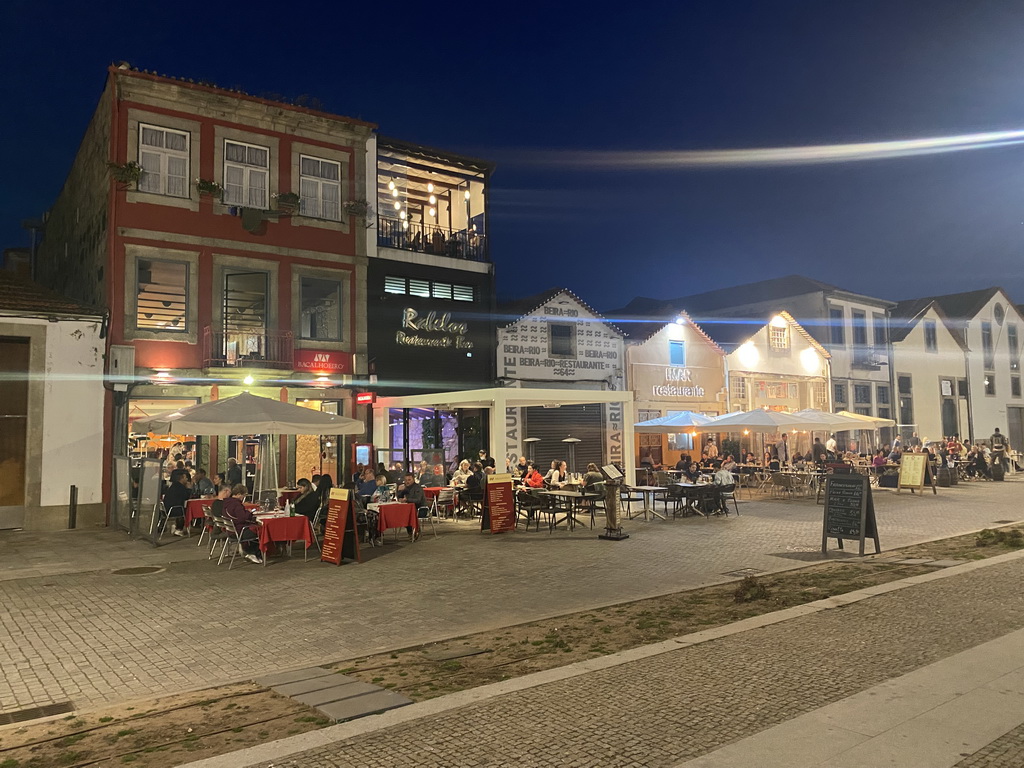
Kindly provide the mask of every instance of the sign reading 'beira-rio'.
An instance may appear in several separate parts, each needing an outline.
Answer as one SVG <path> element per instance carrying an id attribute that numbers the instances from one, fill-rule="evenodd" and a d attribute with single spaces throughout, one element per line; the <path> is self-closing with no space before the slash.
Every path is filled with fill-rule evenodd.
<path id="1" fill-rule="evenodd" d="M 294 370 L 309 372 L 313 374 L 351 374 L 353 370 L 352 361 L 353 357 L 351 353 L 335 351 L 304 349 L 297 349 L 294 353 Z"/>

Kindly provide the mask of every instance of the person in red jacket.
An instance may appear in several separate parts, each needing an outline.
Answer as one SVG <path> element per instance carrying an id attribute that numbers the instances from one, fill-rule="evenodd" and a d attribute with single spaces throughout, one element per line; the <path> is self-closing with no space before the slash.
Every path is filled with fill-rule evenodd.
<path id="1" fill-rule="evenodd" d="M 524 481 L 526 485 L 532 488 L 544 488 L 544 477 L 538 471 L 533 461 L 528 462 L 528 469 Z"/>

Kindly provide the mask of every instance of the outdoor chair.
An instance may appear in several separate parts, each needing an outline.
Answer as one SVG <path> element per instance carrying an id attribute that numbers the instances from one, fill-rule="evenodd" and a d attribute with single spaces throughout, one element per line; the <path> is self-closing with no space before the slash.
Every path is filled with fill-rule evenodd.
<path id="1" fill-rule="evenodd" d="M 197 547 L 202 546 L 204 536 L 209 532 L 212 538 L 213 531 L 212 529 L 213 525 L 212 518 L 220 516 L 223 504 L 223 500 L 219 499 L 215 499 L 207 509 L 203 523 L 199 539 L 197 543 Z"/>
<path id="2" fill-rule="evenodd" d="M 516 495 L 517 527 L 520 519 L 525 520 L 527 532 L 529 530 L 530 522 L 536 521 L 536 529 L 539 533 L 540 517 L 546 511 L 543 499 L 527 490 L 519 490 Z"/>
<path id="3" fill-rule="evenodd" d="M 222 518 L 220 524 L 226 534 L 220 557 L 217 564 L 222 564 L 227 555 L 227 549 L 231 547 L 231 555 L 228 570 L 230 571 L 237 556 L 243 552 L 241 535 L 250 527 L 244 527 L 240 530 L 236 531 L 232 521 Z M 244 556 L 242 562 L 249 562 Z"/>
<path id="4" fill-rule="evenodd" d="M 737 485 L 723 485 L 717 487 L 720 510 L 727 516 L 728 512 L 727 502 L 732 499 L 735 511 L 737 516 L 739 516 L 738 504 L 736 496 Z"/>
<path id="5" fill-rule="evenodd" d="M 439 516 L 443 513 L 446 518 L 452 516 L 454 513 L 456 505 L 455 491 L 451 488 L 442 488 L 434 499 L 433 504 L 435 513 Z"/>
<path id="6" fill-rule="evenodd" d="M 777 471 L 771 475 L 769 479 L 769 483 L 771 495 L 777 498 L 780 494 L 792 497 L 794 488 L 794 478 Z"/>
<path id="7" fill-rule="evenodd" d="M 644 505 L 644 497 L 642 493 L 624 484 L 620 486 L 620 504 L 628 519 L 633 519 L 632 508 L 634 502 Z"/>
<path id="8" fill-rule="evenodd" d="M 604 514 L 605 512 L 605 504 L 604 500 L 605 488 L 605 481 L 595 482 L 589 489 L 583 489 L 587 493 L 599 494 L 599 496 L 591 498 L 585 500 L 585 503 L 590 512 L 591 524 L 591 529 L 595 528 L 596 520 L 596 513 L 599 507 Z"/>
<path id="9" fill-rule="evenodd" d="M 173 517 L 179 517 L 183 519 L 185 515 L 185 510 L 183 506 L 178 505 L 174 506 L 169 509 L 165 508 L 162 500 L 159 504 L 159 512 L 161 519 L 159 534 L 157 538 L 160 540 L 164 533 L 168 520 Z"/>

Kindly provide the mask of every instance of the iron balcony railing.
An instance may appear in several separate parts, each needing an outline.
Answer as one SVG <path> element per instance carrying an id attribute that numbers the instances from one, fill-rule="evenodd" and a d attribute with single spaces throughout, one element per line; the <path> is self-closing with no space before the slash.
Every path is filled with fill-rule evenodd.
<path id="1" fill-rule="evenodd" d="M 208 326 L 204 330 L 204 359 L 206 368 L 275 368 L 290 369 L 293 365 L 293 334 L 289 331 L 280 332 L 260 331 L 216 331 Z"/>
<path id="2" fill-rule="evenodd" d="M 378 216 L 378 246 L 446 256 L 453 258 L 475 261 L 487 261 L 487 250 L 486 237 L 475 232 L 459 231 L 450 231 L 444 227 L 388 217 Z"/>

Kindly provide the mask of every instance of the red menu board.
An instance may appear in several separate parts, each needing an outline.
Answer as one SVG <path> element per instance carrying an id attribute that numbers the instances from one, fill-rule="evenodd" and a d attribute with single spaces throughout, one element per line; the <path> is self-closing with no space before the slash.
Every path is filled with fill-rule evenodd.
<path id="1" fill-rule="evenodd" d="M 512 481 L 512 476 L 508 474 L 494 474 L 487 476 L 486 493 L 487 509 L 489 513 L 490 531 L 496 533 L 516 530 L 516 515 Z"/>
<path id="2" fill-rule="evenodd" d="M 359 561 L 358 544 L 354 517 L 351 513 L 351 502 L 348 489 L 332 488 L 329 496 L 327 516 L 321 550 L 321 560 L 340 565 L 344 556 Z"/>

